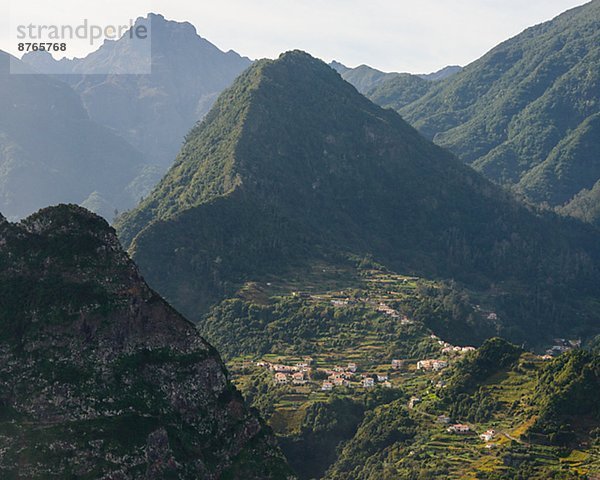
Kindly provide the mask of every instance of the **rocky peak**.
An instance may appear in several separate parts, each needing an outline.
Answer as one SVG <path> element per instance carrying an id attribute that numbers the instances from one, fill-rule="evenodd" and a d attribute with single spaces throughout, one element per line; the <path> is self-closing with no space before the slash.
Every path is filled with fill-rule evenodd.
<path id="1" fill-rule="evenodd" d="M 196 478 L 287 478 L 287 467 L 259 419 L 247 410 L 240 395 L 229 382 L 227 372 L 214 348 L 201 338 L 194 327 L 146 285 L 135 266 L 121 248 L 111 227 L 102 219 L 75 205 L 63 205 L 42 210 L 18 224 L 12 224 L 0 245 L 0 417 L 0 468 L 6 475 L 18 474 L 33 479 L 52 475 L 61 478 L 72 475 L 105 478 Z M 35 433 L 43 429 L 44 437 Z"/>

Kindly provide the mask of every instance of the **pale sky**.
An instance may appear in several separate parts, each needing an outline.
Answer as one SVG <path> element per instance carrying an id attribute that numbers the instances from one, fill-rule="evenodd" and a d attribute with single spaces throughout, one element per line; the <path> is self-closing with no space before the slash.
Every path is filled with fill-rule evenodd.
<path id="1" fill-rule="evenodd" d="M 427 73 L 451 64 L 465 65 L 478 58 L 498 43 L 515 35 L 528 27 L 550 19 L 571 8 L 588 2 L 577 0 L 252 0 L 0 0 L 0 49 L 21 56 L 16 49 L 16 24 L 80 25 L 84 18 L 97 25 L 122 25 L 149 12 L 162 13 L 167 19 L 192 22 L 200 35 L 225 51 L 232 49 L 253 59 L 266 57 L 273 58 L 290 49 L 302 49 L 326 61 L 337 60 L 349 66 L 367 64 L 385 71 L 404 71 L 416 73 Z M 69 41 L 67 56 L 84 56 L 92 48 L 85 42 Z"/>

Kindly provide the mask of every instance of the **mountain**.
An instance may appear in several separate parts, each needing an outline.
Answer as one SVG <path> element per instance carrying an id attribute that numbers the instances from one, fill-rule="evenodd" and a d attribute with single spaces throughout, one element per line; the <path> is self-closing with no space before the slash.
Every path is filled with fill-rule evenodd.
<path id="1" fill-rule="evenodd" d="M 128 184 L 139 174 L 143 167 L 143 159 L 141 153 L 107 128 L 91 120 L 78 95 L 68 85 L 44 75 L 36 75 L 29 67 L 10 55 L 0 51 L 0 108 L 3 114 L 0 120 L 0 208 L 9 218 L 21 218 L 48 204 L 63 202 L 83 203 L 93 194 L 106 201 L 95 210 L 111 220 L 114 216 L 114 209 L 131 208 L 138 199 L 127 191 Z M 20 74 L 11 73 L 11 68 L 20 70 Z"/>
<path id="2" fill-rule="evenodd" d="M 422 97 L 434 87 L 434 82 L 426 80 L 419 76 L 410 74 L 401 74 L 390 78 L 375 85 L 365 92 L 365 95 L 375 103 L 385 108 L 391 108 L 398 110 L 414 102 Z"/>
<path id="3" fill-rule="evenodd" d="M 429 74 L 391 73 L 386 73 L 364 65 L 354 68 L 349 68 L 338 62 L 331 62 L 330 66 L 336 70 L 344 79 L 356 87 L 358 91 L 366 96 L 375 103 L 385 108 L 391 108 L 398 110 L 420 99 L 434 87 L 434 83 L 454 75 L 463 69 L 459 66 L 448 66 L 438 71 Z"/>
<path id="4" fill-rule="evenodd" d="M 96 478 L 143 479 L 188 478 L 219 479 L 285 479 L 288 470 L 268 430 L 244 405 L 216 351 L 200 337 L 195 328 L 146 285 L 136 267 L 121 248 L 113 229 L 103 220 L 80 207 L 63 205 L 42 210 L 17 224 L 0 217 L 0 451 L 0 468 L 3 478 Z"/>
<path id="5" fill-rule="evenodd" d="M 286 458 L 301 480 L 321 478 L 377 480 L 427 478 L 548 479 L 562 471 L 565 478 L 577 478 L 574 472 L 592 478 L 600 472 L 597 430 L 600 422 L 595 400 L 600 388 L 599 357 L 579 348 L 580 339 L 554 339 L 538 351 L 568 351 L 554 359 L 547 355 L 535 355 L 499 338 L 489 338 L 478 348 L 458 346 L 451 338 L 461 338 L 461 325 L 474 332 L 491 316 L 485 297 L 478 295 L 470 299 L 445 285 L 378 269 L 370 262 L 363 262 L 356 277 L 319 266 L 301 284 L 298 276 L 248 283 L 234 298 L 223 301 L 198 323 L 199 330 L 217 347 L 229 364 L 234 382 L 273 429 Z M 309 363 L 302 383 L 278 381 L 283 365 L 295 366 Z M 446 431 L 450 423 L 468 424 L 472 433 L 463 437 Z M 418 367 L 430 358 L 442 362 L 440 370 Z M 484 441 L 476 435 L 491 429 L 496 433 Z M 368 377 L 375 379 L 374 386 L 365 388 L 363 381 Z M 584 344 L 591 349 L 598 345 L 599 337 Z M 502 310 L 496 310 L 492 316 L 506 316 Z"/>
<path id="6" fill-rule="evenodd" d="M 537 386 L 534 401 L 540 410 L 539 416 L 528 432 L 532 439 L 541 437 L 549 440 L 553 443 L 568 444 L 577 441 L 579 427 L 584 424 L 590 429 L 600 424 L 600 410 L 597 399 L 600 394 L 600 354 L 581 350 L 577 350 L 563 355 L 556 359 L 541 373 Z"/>
<path id="7" fill-rule="evenodd" d="M 51 72 L 72 86 L 80 95 L 87 111 L 92 119 L 114 131 L 142 152 L 147 163 L 156 167 L 144 190 L 152 188 L 172 162 L 181 146 L 184 136 L 195 123 L 204 116 L 220 92 L 230 84 L 252 62 L 232 51 L 224 52 L 199 35 L 190 23 L 170 21 L 157 14 L 150 14 L 143 18 L 138 18 L 133 28 L 143 25 L 148 27 L 151 40 L 151 74 L 126 74 L 133 65 L 139 65 L 142 61 L 131 48 L 128 33 L 116 41 L 107 40 L 98 50 L 81 59 L 53 61 L 48 53 L 37 52 L 24 55 L 23 61 L 44 72 Z"/>
<path id="8" fill-rule="evenodd" d="M 285 279 L 312 262 L 345 263 L 349 257 L 371 256 L 376 261 L 396 271 L 451 278 L 478 289 L 489 289 L 508 312 L 504 333 L 516 338 L 540 341 L 539 328 L 546 333 L 578 328 L 581 335 L 597 329 L 599 312 L 593 306 L 598 293 L 599 232 L 570 220 L 526 208 L 444 150 L 424 139 L 397 114 L 371 103 L 324 63 L 298 51 L 282 55 L 278 60 L 257 62 L 223 93 L 205 120 L 191 131 L 173 167 L 149 197 L 117 223 L 120 237 L 140 266 L 149 282 L 180 310 L 196 320 L 215 302 L 232 294 L 245 282 L 274 275 Z"/>
<path id="9" fill-rule="evenodd" d="M 383 72 L 364 64 L 354 68 L 349 68 L 338 62 L 333 62 L 329 65 L 334 69 L 347 81 L 356 87 L 359 92 L 365 93 L 377 85 L 401 74 L 394 72 Z"/>
<path id="10" fill-rule="evenodd" d="M 463 67 L 456 65 L 449 65 L 437 71 L 427 74 L 418 74 L 419 77 L 429 81 L 438 81 L 452 76 L 462 71 Z"/>
<path id="11" fill-rule="evenodd" d="M 590 190 L 600 177 L 599 117 L 600 113 L 600 1 L 594 1 L 570 10 L 550 21 L 530 28 L 499 45 L 452 77 L 437 82 L 420 98 L 407 104 L 402 100 L 406 95 L 401 84 L 395 94 L 400 99 L 396 106 L 403 117 L 427 137 L 458 155 L 461 159 L 494 181 L 513 188 L 534 202 L 558 206 L 563 205 L 584 189 Z M 394 106 L 393 102 L 387 98 L 386 105 Z"/>
<path id="12" fill-rule="evenodd" d="M 563 213 L 575 217 L 593 224 L 600 227 L 600 178 L 590 190 L 584 189 L 580 192 L 567 204 L 559 210 Z"/>
<path id="13" fill-rule="evenodd" d="M 413 77 L 421 79 L 428 82 L 441 80 L 452 76 L 461 71 L 463 67 L 457 66 L 447 66 L 435 72 L 427 74 L 415 74 L 391 72 L 383 72 L 366 65 L 361 65 L 354 68 L 350 68 L 336 61 L 332 61 L 329 66 L 338 72 L 347 81 L 356 87 L 358 91 L 366 95 L 371 99 L 370 92 L 385 84 L 392 82 L 398 78 Z M 397 87 L 399 92 L 402 88 L 399 84 Z"/>

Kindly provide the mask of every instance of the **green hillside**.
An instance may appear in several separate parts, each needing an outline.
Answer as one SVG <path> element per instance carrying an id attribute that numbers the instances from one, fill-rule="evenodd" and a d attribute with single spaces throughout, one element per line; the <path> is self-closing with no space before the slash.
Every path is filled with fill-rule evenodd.
<path id="1" fill-rule="evenodd" d="M 570 202 L 560 209 L 561 212 L 565 214 L 570 215 L 593 224 L 600 227 L 600 180 L 598 180 L 591 189 L 584 189 L 573 198 Z"/>
<path id="2" fill-rule="evenodd" d="M 117 226 L 121 237 L 151 284 L 178 308 L 195 320 L 215 302 L 234 293 L 244 282 L 272 275 L 285 278 L 315 262 L 337 265 L 344 264 L 350 255 L 369 256 L 397 272 L 456 279 L 475 289 L 492 290 L 509 311 L 504 327 L 508 335 L 522 339 L 542 325 L 547 334 L 567 328 L 584 332 L 597 325 L 597 312 L 590 303 L 598 288 L 598 232 L 552 215 L 529 210 L 443 150 L 424 139 L 393 111 L 381 109 L 366 99 L 324 63 L 301 52 L 289 52 L 275 61 L 260 61 L 243 74 L 220 98 L 205 120 L 191 131 L 172 169 L 142 205 L 122 217 Z"/>
<path id="3" fill-rule="evenodd" d="M 577 422 L 574 435 L 577 439 L 568 445 L 553 442 L 538 436 L 534 439 L 531 434 L 544 411 L 537 400 L 548 376 L 563 378 L 572 374 L 564 366 L 580 359 L 581 369 L 593 370 L 598 360 L 582 352 L 567 353 L 553 361 L 545 362 L 530 354 L 523 353 L 482 380 L 472 393 L 458 397 L 453 395 L 454 378 L 470 372 L 470 367 L 486 360 L 477 352 L 456 365 L 447 381 L 448 389 L 416 388 L 409 382 L 410 374 L 404 374 L 406 383 L 399 387 L 417 394 L 422 400 L 412 407 L 404 401 L 396 401 L 374 408 L 363 420 L 352 439 L 344 444 L 339 457 L 323 478 L 339 480 L 390 480 L 447 478 L 452 479 L 579 479 L 592 478 L 600 472 L 600 453 L 596 428 L 600 417 L 587 417 L 577 410 L 587 401 L 580 397 L 571 399 L 572 419 Z M 595 375 L 578 381 L 581 388 L 589 393 L 598 387 L 598 371 Z M 469 428 L 468 434 L 449 433 L 447 420 L 440 421 L 440 415 L 447 417 L 451 425 L 458 421 Z M 574 392 L 560 389 L 548 394 L 545 401 L 551 403 L 560 397 L 565 398 Z M 491 432 L 487 438 L 479 437 L 485 432 Z M 507 349 L 515 348 L 505 343 Z"/>
<path id="4" fill-rule="evenodd" d="M 430 332 L 437 315 L 449 319 L 456 310 L 468 308 L 469 301 L 456 301 L 456 294 L 445 293 L 434 308 L 427 308 L 432 299 L 424 294 L 433 288 L 442 290 L 442 286 L 367 268 L 352 285 L 342 286 L 339 273 L 329 272 L 317 289 L 305 284 L 302 295 L 290 293 L 301 285 L 273 282 L 246 284 L 235 300 L 226 300 L 201 321 L 198 328 L 223 352 L 235 383 L 252 406 L 258 409 L 276 434 L 283 452 L 300 479 L 322 478 L 355 480 L 408 479 L 565 479 L 592 478 L 600 472 L 600 448 L 597 431 L 600 420 L 596 407 L 599 383 L 598 355 L 567 347 L 568 352 L 554 359 L 530 353 L 499 338 L 489 339 L 479 349 L 444 341 Z M 470 431 L 466 436 L 446 431 L 455 423 L 468 424 Z M 481 305 L 473 305 L 477 325 L 491 314 Z M 420 368 L 418 363 L 429 359 L 444 362 L 439 370 Z M 489 440 L 478 437 L 488 430 L 495 430 Z M 366 378 L 373 380 L 373 386 L 363 386 Z"/>
<path id="5" fill-rule="evenodd" d="M 402 116 L 427 137 L 453 152 L 493 181 L 516 189 L 534 202 L 558 206 L 567 202 L 583 189 L 590 189 L 600 177 L 599 147 L 600 129 L 598 118 L 600 99 L 600 1 L 594 0 L 584 6 L 573 9 L 548 22 L 532 27 L 499 45 L 452 77 L 427 85 L 418 90 L 397 79 L 383 83 L 380 88 L 367 93 L 377 103 L 398 109 Z M 422 92 L 421 97 L 407 104 L 407 101 Z"/>
<path id="6" fill-rule="evenodd" d="M 404 74 L 384 81 L 365 92 L 365 95 L 375 103 L 385 108 L 391 108 L 398 110 L 414 102 L 423 96 L 435 86 L 435 82 L 428 81 L 423 79 L 418 76 L 409 74 Z"/>

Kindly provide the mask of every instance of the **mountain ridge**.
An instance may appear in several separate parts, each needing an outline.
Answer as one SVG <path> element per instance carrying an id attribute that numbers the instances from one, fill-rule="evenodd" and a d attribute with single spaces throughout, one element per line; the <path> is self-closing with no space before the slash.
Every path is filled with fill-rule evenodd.
<path id="1" fill-rule="evenodd" d="M 142 153 L 146 167 L 132 187 L 137 201 L 148 193 L 160 179 L 175 157 L 187 132 L 207 113 L 218 94 L 251 64 L 250 60 L 232 51 L 224 52 L 200 35 L 191 23 L 168 20 L 162 15 L 152 13 L 137 19 L 133 28 L 148 26 L 152 47 L 150 52 L 139 52 L 129 48 L 127 33 L 119 40 L 105 42 L 100 48 L 81 59 L 52 61 L 47 53 L 37 52 L 24 55 L 23 60 L 33 67 L 54 73 L 54 77 L 68 84 L 80 95 L 90 118 L 110 129 Z M 150 61 L 151 74 L 126 74 L 140 67 L 147 67 Z"/>
<path id="2" fill-rule="evenodd" d="M 597 66 L 600 62 L 599 36 L 600 2 L 595 0 L 572 9 L 547 22 L 529 28 L 514 37 L 503 42 L 453 76 L 432 84 L 426 89 L 421 85 L 409 98 L 406 84 L 394 86 L 389 80 L 384 92 L 372 91 L 366 94 L 380 105 L 394 108 L 424 135 L 451 151 L 493 181 L 513 189 L 535 203 L 559 207 L 568 202 L 583 189 L 589 190 L 600 177 L 600 168 L 598 162 L 598 124 L 594 119 L 598 114 L 600 83 Z"/>
<path id="3" fill-rule="evenodd" d="M 132 207 L 137 199 L 126 190 L 129 182 L 138 175 L 144 161 L 140 152 L 105 127 L 90 119 L 78 95 L 66 84 L 43 75 L 38 75 L 22 62 L 6 53 L 0 51 L 0 103 L 4 114 L 0 120 L 0 209 L 10 218 L 20 218 L 32 213 L 45 205 L 62 202 L 82 203 L 95 192 L 112 201 L 111 207 L 100 212 L 109 219 L 114 216 L 114 208 L 124 209 Z M 14 69 L 22 71 L 14 74 Z"/>

